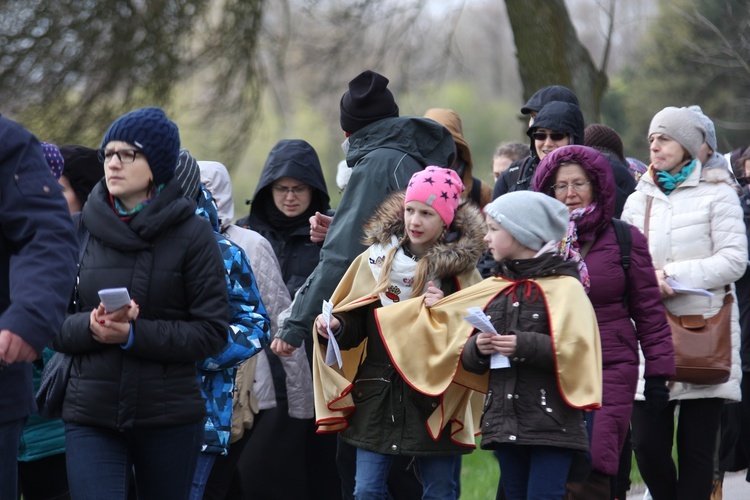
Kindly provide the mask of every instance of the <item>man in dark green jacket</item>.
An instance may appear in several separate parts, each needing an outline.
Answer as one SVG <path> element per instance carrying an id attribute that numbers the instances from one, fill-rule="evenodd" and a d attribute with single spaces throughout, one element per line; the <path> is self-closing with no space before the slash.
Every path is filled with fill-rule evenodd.
<path id="1" fill-rule="evenodd" d="M 345 151 L 347 163 L 353 170 L 322 247 L 318 265 L 296 294 L 291 314 L 273 341 L 272 348 L 278 356 L 288 356 L 311 336 L 314 320 L 321 310 L 323 300 L 328 300 L 352 261 L 367 248 L 361 243 L 363 225 L 389 193 L 405 189 L 413 173 L 431 165 L 447 167 L 453 164 L 456 154 L 454 140 L 449 130 L 436 122 L 427 119 L 414 117 L 399 117 L 399 109 L 387 85 L 389 79 L 368 69 L 352 80 L 340 103 L 340 123 L 348 139 L 342 145 Z M 353 491 L 353 454 L 343 456 L 340 449 L 338 460 L 344 498 L 350 498 Z M 397 489 L 405 489 L 401 482 Z"/>

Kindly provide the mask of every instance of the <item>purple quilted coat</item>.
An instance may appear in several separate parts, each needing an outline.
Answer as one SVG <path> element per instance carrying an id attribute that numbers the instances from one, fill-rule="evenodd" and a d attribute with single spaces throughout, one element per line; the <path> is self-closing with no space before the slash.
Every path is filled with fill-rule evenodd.
<path id="1" fill-rule="evenodd" d="M 639 342 L 645 359 L 645 378 L 655 376 L 668 378 L 675 374 L 671 333 L 666 318 L 646 239 L 639 230 L 631 226 L 632 241 L 631 264 L 627 277 L 621 263 L 621 253 L 611 221 L 614 212 L 616 191 L 613 171 L 607 159 L 595 149 L 574 145 L 560 148 L 547 155 L 538 166 L 533 183 L 534 190 L 552 195 L 550 188 L 555 182 L 555 174 L 561 163 L 575 163 L 581 165 L 592 181 L 597 208 L 577 222 L 579 244 L 595 240 L 584 259 L 590 274 L 591 285 L 589 295 L 596 314 L 601 336 L 603 367 L 603 408 L 595 414 L 591 450 L 594 470 L 610 475 L 617 474 L 619 455 L 627 432 L 637 385 L 639 360 L 638 347 Z"/>

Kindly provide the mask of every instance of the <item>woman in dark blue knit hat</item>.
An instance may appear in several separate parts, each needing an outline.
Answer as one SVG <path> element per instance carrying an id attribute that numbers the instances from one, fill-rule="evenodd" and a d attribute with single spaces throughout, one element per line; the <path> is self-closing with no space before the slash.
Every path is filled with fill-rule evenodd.
<path id="1" fill-rule="evenodd" d="M 178 128 L 160 108 L 144 108 L 123 115 L 108 128 L 99 153 L 104 165 L 104 177 L 94 188 L 77 222 L 82 224 L 80 241 L 85 247 L 80 259 L 76 311 L 68 316 L 53 343 L 54 350 L 74 355 L 62 413 L 66 428 L 67 463 L 71 497 L 78 499 L 127 499 L 131 469 L 134 473 L 138 498 L 185 499 L 188 495 L 203 437 L 205 407 L 198 384 L 195 362 L 219 352 L 225 343 L 229 313 L 223 263 L 210 226 L 194 215 L 195 202 L 184 197 L 174 174 L 178 159 L 180 143 Z M 107 310 L 98 297 L 101 289 L 127 287 L 131 301 L 117 310 Z"/>

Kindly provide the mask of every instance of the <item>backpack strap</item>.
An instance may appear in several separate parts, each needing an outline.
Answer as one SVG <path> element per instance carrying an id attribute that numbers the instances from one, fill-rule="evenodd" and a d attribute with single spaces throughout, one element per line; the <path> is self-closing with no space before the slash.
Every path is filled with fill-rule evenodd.
<path id="1" fill-rule="evenodd" d="M 626 274 L 625 291 L 623 302 L 627 308 L 627 306 L 629 291 L 629 270 L 631 262 L 632 234 L 628 223 L 619 219 L 613 218 L 612 220 L 612 224 L 614 228 L 617 241 L 620 247 L 621 259 L 621 265 Z"/>

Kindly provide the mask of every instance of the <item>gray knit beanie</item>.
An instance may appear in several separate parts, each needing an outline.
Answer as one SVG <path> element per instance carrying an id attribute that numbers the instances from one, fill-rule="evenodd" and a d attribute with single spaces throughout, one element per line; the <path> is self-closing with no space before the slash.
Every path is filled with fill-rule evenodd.
<path id="1" fill-rule="evenodd" d="M 533 250 L 539 250 L 550 241 L 562 240 L 567 232 L 570 218 L 569 211 L 565 204 L 552 197 L 539 192 L 527 191 L 514 191 L 499 197 L 485 207 L 484 212 L 500 224 L 522 245 Z"/>
<path id="2" fill-rule="evenodd" d="M 688 109 L 696 113 L 697 113 L 703 124 L 706 132 L 706 136 L 705 141 L 711 148 L 715 153 L 717 150 L 717 141 L 715 127 L 713 122 L 708 116 L 703 113 L 701 108 L 697 105 L 693 105 L 688 107 Z"/>
<path id="3" fill-rule="evenodd" d="M 655 133 L 665 134 L 675 140 L 686 149 L 693 158 L 696 157 L 702 145 L 705 141 L 706 131 L 701 119 L 695 112 L 684 107 L 680 108 L 674 107 L 667 107 L 660 111 L 653 117 L 649 128 L 648 137 Z"/>

